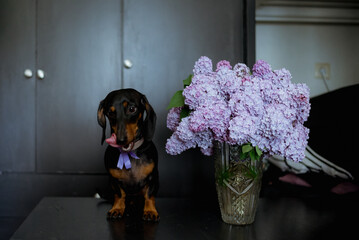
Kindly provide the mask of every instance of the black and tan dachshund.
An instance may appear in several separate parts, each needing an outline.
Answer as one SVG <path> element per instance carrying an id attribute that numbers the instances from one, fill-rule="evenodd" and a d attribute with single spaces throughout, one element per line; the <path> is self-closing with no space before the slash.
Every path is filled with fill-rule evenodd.
<path id="1" fill-rule="evenodd" d="M 152 140 L 155 131 L 156 115 L 153 109 L 144 95 L 133 89 L 121 89 L 109 93 L 104 100 L 100 102 L 98 110 L 98 123 L 103 129 L 101 144 L 105 141 L 109 144 L 105 153 L 105 166 L 110 176 L 110 180 L 111 186 L 114 192 L 114 203 L 112 208 L 108 213 L 108 218 L 121 218 L 124 214 L 126 202 L 126 196 L 143 195 L 144 199 L 143 219 L 150 221 L 159 221 L 159 216 L 155 206 L 155 196 L 158 190 L 159 185 L 158 168 L 158 156 L 156 148 Z M 111 129 L 111 137 L 106 139 L 106 117 L 108 118 Z"/>

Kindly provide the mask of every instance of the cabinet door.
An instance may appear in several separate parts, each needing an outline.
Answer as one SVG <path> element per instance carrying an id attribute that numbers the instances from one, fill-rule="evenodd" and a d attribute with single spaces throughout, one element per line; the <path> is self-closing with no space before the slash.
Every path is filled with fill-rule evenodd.
<path id="1" fill-rule="evenodd" d="M 187 193 L 194 187 L 193 180 L 200 184 L 197 180 L 207 166 L 214 166 L 209 160 L 202 165 L 199 161 L 204 158 L 195 151 L 190 151 L 178 156 L 170 156 L 165 153 L 166 139 L 172 134 L 166 127 L 167 106 L 174 92 L 183 88 L 182 80 L 192 73 L 193 65 L 198 58 L 205 55 L 213 60 L 214 65 L 220 60 L 225 59 L 235 63 L 243 60 L 243 12 L 242 1 L 234 0 L 226 0 L 222 1 L 214 0 L 185 0 L 179 1 L 157 0 L 148 1 L 144 0 L 124 0 L 124 46 L 123 51 L 124 59 L 129 59 L 133 64 L 132 68 L 124 70 L 124 87 L 134 88 L 145 94 L 157 113 L 157 124 L 155 139 L 159 154 L 160 173 L 161 179 L 165 179 L 160 188 L 168 195 L 176 195 L 180 193 L 174 191 L 183 191 Z M 176 184 L 183 185 L 176 188 Z M 210 169 L 209 174 L 213 174 Z"/>
<path id="2" fill-rule="evenodd" d="M 105 172 L 103 158 L 105 147 L 101 145 L 101 129 L 97 122 L 97 110 L 99 103 L 110 90 L 121 88 L 121 7 L 120 0 L 103 1 L 99 0 L 81 0 L 77 1 L 67 0 L 38 0 L 37 53 L 38 68 L 45 72 L 45 78 L 37 82 L 37 109 L 36 113 L 37 123 L 36 131 L 37 135 L 37 166 L 39 172 Z"/>
<path id="3" fill-rule="evenodd" d="M 23 0 L 19 1 L 5 0 L 1 0 L 0 3 L 0 109 L 0 171 L 14 171 L 19 172 L 24 171 L 28 172 L 34 171 L 35 167 L 35 88 L 36 80 L 34 76 L 27 78 L 24 75 L 24 71 L 28 69 L 34 72 L 35 68 L 35 0 Z"/>

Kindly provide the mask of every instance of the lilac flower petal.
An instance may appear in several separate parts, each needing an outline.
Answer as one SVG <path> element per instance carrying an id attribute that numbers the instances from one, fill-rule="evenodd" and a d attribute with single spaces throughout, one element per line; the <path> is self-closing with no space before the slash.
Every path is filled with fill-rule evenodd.
<path id="1" fill-rule="evenodd" d="M 309 115 L 310 108 L 309 97 L 309 88 L 304 84 L 293 84 L 291 80 L 292 76 L 287 69 L 272 70 L 270 65 L 262 60 L 257 61 L 253 68 L 253 76 L 246 64 L 238 63 L 232 68 L 229 62 L 224 60 L 217 63 L 216 72 L 212 68 L 212 61 L 207 57 L 202 57 L 196 62 L 193 70 L 194 74 L 191 85 L 186 87 L 183 92 L 185 103 L 191 110 L 191 114 L 187 117 L 180 120 L 180 108 L 171 109 L 167 117 L 167 126 L 175 133 L 167 140 L 166 151 L 170 154 L 178 154 L 190 148 L 200 147 L 203 154 L 208 155 L 213 154 L 213 141 L 218 141 L 241 145 L 247 143 L 257 146 L 266 154 L 275 154 L 283 156 L 294 161 L 300 161 L 303 157 L 309 134 L 309 130 L 303 126 Z"/>

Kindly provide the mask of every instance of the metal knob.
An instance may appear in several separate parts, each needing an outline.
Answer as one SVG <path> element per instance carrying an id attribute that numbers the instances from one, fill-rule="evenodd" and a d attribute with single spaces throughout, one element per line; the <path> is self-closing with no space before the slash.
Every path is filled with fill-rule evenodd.
<path id="1" fill-rule="evenodd" d="M 40 69 L 38 69 L 37 72 L 37 77 L 40 79 L 44 79 L 45 75 L 44 71 Z"/>
<path id="2" fill-rule="evenodd" d="M 26 69 L 24 72 L 24 76 L 27 78 L 31 78 L 33 75 L 32 71 L 30 69 Z"/>
<path id="3" fill-rule="evenodd" d="M 133 64 L 129 59 L 125 59 L 124 62 L 124 67 L 128 69 L 132 68 Z"/>

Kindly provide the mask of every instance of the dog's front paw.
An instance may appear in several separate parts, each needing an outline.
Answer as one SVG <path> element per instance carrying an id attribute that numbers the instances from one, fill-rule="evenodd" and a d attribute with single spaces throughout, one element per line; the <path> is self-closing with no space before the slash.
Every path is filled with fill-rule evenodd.
<path id="1" fill-rule="evenodd" d="M 160 219 L 158 212 L 157 213 L 156 209 L 152 209 L 150 210 L 144 210 L 143 216 L 143 220 L 148 221 L 153 221 L 158 222 Z"/>
<path id="2" fill-rule="evenodd" d="M 114 219 L 121 218 L 124 214 L 124 210 L 126 209 L 122 208 L 112 208 L 112 209 L 108 211 L 107 216 L 108 219 Z"/>

